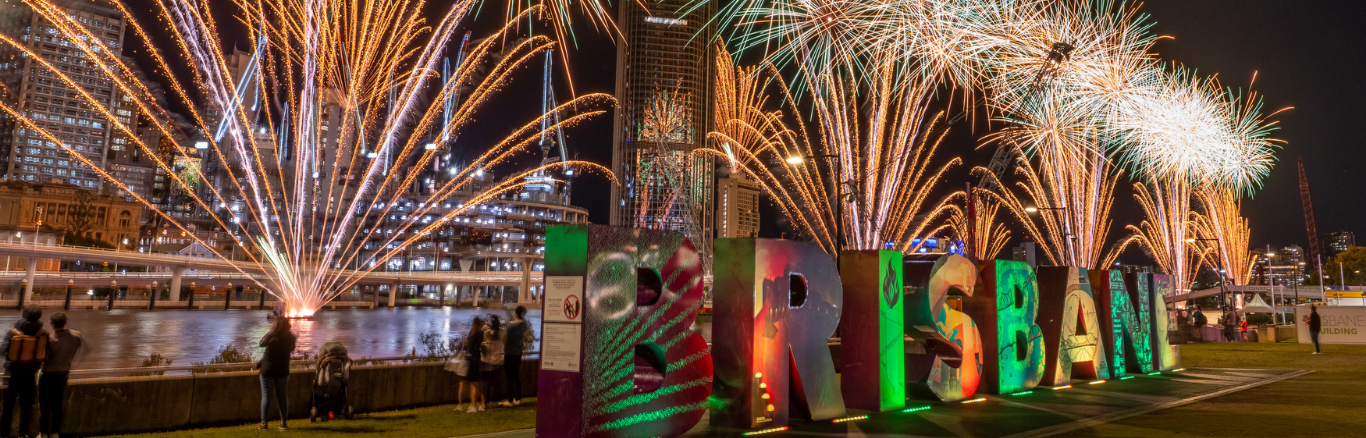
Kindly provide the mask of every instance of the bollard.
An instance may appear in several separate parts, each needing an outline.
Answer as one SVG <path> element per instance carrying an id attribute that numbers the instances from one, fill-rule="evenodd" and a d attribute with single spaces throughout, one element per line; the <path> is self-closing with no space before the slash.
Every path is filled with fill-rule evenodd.
<path id="1" fill-rule="evenodd" d="M 25 292 L 27 289 L 27 279 L 21 281 L 18 293 L 18 299 L 16 308 L 22 310 L 25 304 Z"/>
<path id="2" fill-rule="evenodd" d="M 158 283 L 154 280 L 151 284 L 149 295 L 149 305 L 148 310 L 154 310 L 156 301 L 159 295 Z M 69 289 L 68 291 L 68 301 L 69 299 Z"/>
<path id="3" fill-rule="evenodd" d="M 190 286 L 190 293 L 189 295 L 187 309 L 193 310 L 194 303 L 195 289 L 196 283 L 192 282 Z"/>
<path id="4" fill-rule="evenodd" d="M 108 305 L 107 306 L 107 310 L 112 310 L 114 307 L 114 302 L 115 296 L 119 291 L 116 281 L 111 281 L 111 291 L 109 295 Z"/>
<path id="5" fill-rule="evenodd" d="M 72 292 L 73 290 L 74 280 L 69 279 L 68 281 L 64 303 L 64 310 L 70 311 Z"/>
<path id="6" fill-rule="evenodd" d="M 258 307 L 258 309 L 264 309 L 265 307 L 265 299 L 267 294 L 267 290 L 263 289 L 260 292 L 259 302 Z"/>
<path id="7" fill-rule="evenodd" d="M 234 287 L 230 281 L 224 291 L 225 301 L 224 310 L 229 310 L 231 302 L 232 296 L 233 291 L 234 293 Z"/>

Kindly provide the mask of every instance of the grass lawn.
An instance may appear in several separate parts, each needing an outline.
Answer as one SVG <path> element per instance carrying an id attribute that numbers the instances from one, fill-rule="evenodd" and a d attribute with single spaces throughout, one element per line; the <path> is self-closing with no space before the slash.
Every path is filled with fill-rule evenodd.
<path id="1" fill-rule="evenodd" d="M 1182 345 L 1182 364 L 1187 367 L 1308 369 L 1316 371 L 1310 374 L 1171 409 L 1159 411 L 1065 434 L 1069 437 L 1148 437 L 1163 436 L 1278 437 L 1311 436 L 1318 437 L 1361 436 L 1366 433 L 1366 413 L 1361 409 L 1366 391 L 1366 345 L 1324 345 L 1324 354 L 1312 355 L 1312 345 L 1293 343 L 1212 343 Z"/>
<path id="2" fill-rule="evenodd" d="M 257 424 L 145 434 L 120 435 L 116 437 L 144 438 L 194 437 L 199 438 L 260 438 L 264 436 L 286 436 L 325 437 L 343 435 L 349 437 L 385 437 L 438 438 L 489 433 L 535 427 L 535 398 L 523 400 L 522 406 L 507 408 L 492 408 L 480 413 L 453 412 L 454 405 L 445 405 L 405 410 L 371 413 L 351 420 L 311 423 L 306 419 L 291 419 L 289 431 L 283 432 L 273 429 L 279 425 L 278 421 L 271 423 L 272 431 L 260 431 Z"/>

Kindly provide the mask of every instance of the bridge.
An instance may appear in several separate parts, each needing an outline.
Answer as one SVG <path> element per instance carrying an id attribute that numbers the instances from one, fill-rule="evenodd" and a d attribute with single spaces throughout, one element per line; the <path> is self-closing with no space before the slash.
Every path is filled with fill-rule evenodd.
<path id="1" fill-rule="evenodd" d="M 19 277 L 24 290 L 22 300 L 31 301 L 35 285 L 52 286 L 68 285 L 86 287 L 105 286 L 113 283 L 127 285 L 143 285 L 166 281 L 172 291 L 179 291 L 187 275 L 197 284 L 209 285 L 270 283 L 267 273 L 269 266 L 250 261 L 229 262 L 220 258 L 202 257 L 37 243 L 0 242 L 0 256 L 25 257 L 28 261 L 25 271 L 0 271 L 0 282 L 7 278 Z M 327 276 L 357 276 L 359 284 L 372 284 L 434 286 L 519 286 L 519 301 L 530 301 L 530 286 L 542 284 L 542 272 L 526 271 L 408 271 L 367 272 L 350 269 L 330 269 Z M 84 273 L 80 272 L 37 272 L 38 259 L 52 259 L 90 263 L 109 263 L 136 266 L 169 268 L 171 272 L 137 272 L 129 273 L 107 272 Z M 530 260 L 543 258 L 534 254 L 487 252 L 477 254 L 483 257 L 502 257 L 510 259 L 522 259 L 522 267 L 531 266 Z M 180 301 L 179 293 L 171 293 L 168 305 L 174 305 Z M 390 293 L 387 301 L 391 307 L 395 304 L 396 294 Z"/>

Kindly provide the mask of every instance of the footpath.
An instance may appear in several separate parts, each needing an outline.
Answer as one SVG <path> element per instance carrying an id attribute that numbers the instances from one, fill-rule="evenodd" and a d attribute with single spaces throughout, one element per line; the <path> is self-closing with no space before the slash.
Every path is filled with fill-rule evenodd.
<path id="1" fill-rule="evenodd" d="M 1356 408 L 1361 393 L 1366 392 L 1366 379 L 1359 378 L 1360 364 L 1366 362 L 1366 346 L 1325 346 L 1323 355 L 1310 355 L 1311 347 L 1291 343 L 1183 345 L 1183 371 L 1108 380 L 1103 383 L 1075 382 L 1071 388 L 1056 390 L 1041 388 L 1027 394 L 1004 396 L 986 395 L 970 403 L 912 403 L 906 411 L 879 413 L 851 412 L 849 421 L 831 422 L 794 421 L 790 429 L 763 434 L 768 436 L 867 437 L 919 436 L 930 437 L 1121 437 L 1200 436 L 1237 437 L 1282 435 L 1305 436 L 1347 436 L 1366 428 L 1366 418 Z M 253 425 L 127 436 L 153 438 L 183 437 L 350 436 L 525 438 L 534 437 L 535 402 L 512 408 L 494 408 L 482 413 L 455 413 L 450 405 L 371 414 L 357 420 L 310 424 L 305 420 L 292 420 L 289 432 L 258 432 Z M 709 428 L 705 419 L 688 435 L 694 437 L 743 437 L 746 431 Z"/>

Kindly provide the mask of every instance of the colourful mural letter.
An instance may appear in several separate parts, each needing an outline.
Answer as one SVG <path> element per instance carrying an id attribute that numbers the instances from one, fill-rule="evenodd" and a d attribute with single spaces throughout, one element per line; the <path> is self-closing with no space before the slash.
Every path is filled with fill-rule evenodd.
<path id="1" fill-rule="evenodd" d="M 704 338 L 690 331 L 702 299 L 702 264 L 694 245 L 680 233 L 590 225 L 550 226 L 547 231 L 544 309 L 542 315 L 542 363 L 538 390 L 537 437 L 611 437 L 678 436 L 693 427 L 703 416 L 712 387 L 712 360 Z"/>
<path id="2" fill-rule="evenodd" d="M 1089 380 L 1101 380 L 1110 378 L 1107 356 L 1103 348 L 1101 323 L 1086 270 L 1073 267 L 1037 267 L 1040 312 L 1036 320 L 1041 326 L 1046 348 L 1045 368 L 1041 381 L 1042 386 L 1066 386 L 1074 378 Z"/>
<path id="3" fill-rule="evenodd" d="M 1157 370 L 1172 370 L 1180 367 L 1180 354 L 1179 345 L 1171 345 L 1169 341 L 1169 332 L 1175 325 L 1175 308 L 1169 308 L 1165 298 L 1175 294 L 1173 283 L 1168 275 L 1158 274 L 1152 274 L 1152 304 L 1152 333 L 1153 356 Z"/>
<path id="4" fill-rule="evenodd" d="M 813 419 L 830 419 L 846 414 L 828 342 L 839 323 L 843 295 L 837 268 L 832 258 L 818 247 L 806 243 L 783 240 L 744 238 L 715 240 L 713 341 L 716 381 L 710 418 L 712 424 L 748 428 L 785 426 L 793 408 L 799 416 Z"/>
<path id="5" fill-rule="evenodd" d="M 1038 385 L 1044 371 L 1044 341 L 1040 327 L 1034 323 L 1038 312 L 1038 288 L 1035 273 L 1031 266 L 1022 262 L 995 260 L 983 262 L 978 285 L 972 298 L 964 300 L 964 311 L 979 323 L 979 328 L 983 332 L 982 345 L 986 358 L 982 381 L 984 390 L 991 393 L 1008 394 L 1030 389 Z"/>
<path id="6" fill-rule="evenodd" d="M 844 294 L 844 303 L 840 329 L 841 341 L 840 350 L 842 366 L 840 384 L 845 404 L 851 408 L 874 411 L 901 409 L 906 406 L 904 324 L 902 274 L 902 253 L 898 251 L 846 251 L 841 254 L 840 271 Z"/>
<path id="7" fill-rule="evenodd" d="M 957 254 L 942 257 L 926 270 L 920 265 L 908 265 L 904 267 L 905 283 L 909 285 L 905 307 L 907 332 L 917 340 L 916 350 L 908 350 L 906 362 L 907 381 L 920 383 L 941 400 L 952 401 L 967 399 L 976 393 L 982 375 L 982 340 L 975 321 L 968 315 L 951 307 L 949 303 L 950 292 L 955 292 L 957 296 L 971 296 L 977 280 L 977 271 L 970 260 Z"/>
<path id="8" fill-rule="evenodd" d="M 1135 308 L 1122 273 L 1117 270 L 1090 271 L 1091 281 L 1100 313 L 1106 316 L 1102 318 L 1102 336 L 1109 358 L 1110 372 L 1112 377 L 1119 377 L 1127 372 L 1142 373 L 1152 371 L 1153 366 L 1149 335 L 1150 321 L 1142 316 L 1148 312 L 1145 299 L 1139 304 L 1145 307 Z M 1142 284 L 1146 294 L 1148 285 Z"/>

